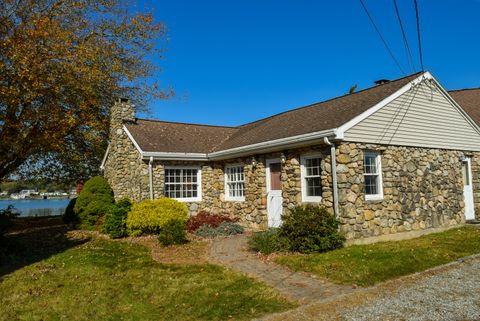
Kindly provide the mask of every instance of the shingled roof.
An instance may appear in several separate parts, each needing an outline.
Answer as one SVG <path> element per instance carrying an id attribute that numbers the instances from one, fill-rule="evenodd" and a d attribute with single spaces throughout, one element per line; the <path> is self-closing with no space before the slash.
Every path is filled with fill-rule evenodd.
<path id="1" fill-rule="evenodd" d="M 472 89 L 453 90 L 448 92 L 452 97 L 469 115 L 479 126 L 480 124 L 480 88 L 470 88 Z"/>
<path id="2" fill-rule="evenodd" d="M 147 152 L 198 153 L 209 153 L 284 138 L 336 128 L 366 111 L 370 108 L 396 92 L 411 81 L 419 77 L 420 72 L 409 76 L 392 81 L 353 93 L 278 114 L 250 123 L 236 127 L 229 127 L 191 124 L 139 119 L 134 123 L 126 125 L 128 130 L 142 150 Z"/>

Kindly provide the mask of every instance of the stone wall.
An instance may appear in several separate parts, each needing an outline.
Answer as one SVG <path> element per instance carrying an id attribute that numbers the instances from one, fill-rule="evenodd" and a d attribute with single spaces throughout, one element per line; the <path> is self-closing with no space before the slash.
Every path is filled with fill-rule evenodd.
<path id="1" fill-rule="evenodd" d="M 396 233 L 400 232 L 450 226 L 464 222 L 463 181 L 461 169 L 460 152 L 435 149 L 342 143 L 337 150 L 337 164 L 341 229 L 345 234 L 347 239 L 355 239 Z M 365 201 L 363 170 L 363 153 L 367 150 L 380 151 L 383 177 L 383 200 L 375 201 Z"/>
<path id="2" fill-rule="evenodd" d="M 273 153 L 254 156 L 258 165 L 252 167 L 252 157 L 234 159 L 226 161 L 204 162 L 160 161 L 156 161 L 153 166 L 154 176 L 154 198 L 161 197 L 164 193 L 164 166 L 199 166 L 202 171 L 202 201 L 187 203 L 191 215 L 195 215 L 200 211 L 205 211 L 217 214 L 226 214 L 238 218 L 240 223 L 246 227 L 255 230 L 266 229 L 268 220 L 267 216 L 266 171 L 265 167 L 266 159 L 279 158 L 282 153 Z M 315 146 L 310 148 L 296 149 L 285 152 L 286 160 L 282 167 L 282 186 L 284 213 L 288 212 L 293 206 L 301 203 L 300 155 L 313 152 L 325 154 L 325 147 Z M 225 190 L 224 167 L 229 164 L 244 165 L 245 181 L 245 201 L 233 201 L 225 200 Z M 328 206 L 332 205 L 331 179 L 325 168 L 327 163 L 322 160 L 322 180 L 330 186 L 323 188 L 324 204 Z"/>
<path id="3" fill-rule="evenodd" d="M 128 197 L 133 200 L 138 201 L 149 198 L 148 164 L 140 158 L 140 154 L 122 128 L 125 123 L 135 121 L 134 114 L 135 116 L 134 106 L 127 101 L 118 100 L 112 107 L 111 112 L 111 120 L 109 136 L 109 151 L 105 165 L 104 172 L 104 176 L 110 184 L 114 192 L 115 197 L 117 200 L 123 197 Z"/>

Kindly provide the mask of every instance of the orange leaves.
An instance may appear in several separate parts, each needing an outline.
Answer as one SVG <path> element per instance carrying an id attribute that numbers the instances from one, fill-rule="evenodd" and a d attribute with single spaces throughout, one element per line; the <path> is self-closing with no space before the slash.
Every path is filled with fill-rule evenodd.
<path id="1" fill-rule="evenodd" d="M 169 95 L 157 85 L 149 85 L 143 79 L 156 73 L 155 64 L 145 58 L 162 51 L 156 47 L 157 39 L 164 36 L 164 25 L 155 21 L 152 13 L 131 14 L 125 11 L 121 0 L 61 0 L 39 1 L 19 1 L 12 16 L 3 16 L 0 10 L 0 20 L 4 22 L 0 27 L 0 154 L 8 150 L 11 158 L 8 163 L 17 164 L 6 169 L 0 161 L 0 178 L 19 164 L 12 159 L 25 158 L 32 150 L 41 151 L 50 157 L 53 152 L 65 168 L 75 168 L 73 160 L 83 159 L 82 168 L 94 169 L 100 160 L 96 158 L 86 160 L 85 155 L 102 155 L 98 151 L 104 148 L 110 106 L 117 96 L 129 96 L 139 105 L 150 97 L 164 98 Z"/>

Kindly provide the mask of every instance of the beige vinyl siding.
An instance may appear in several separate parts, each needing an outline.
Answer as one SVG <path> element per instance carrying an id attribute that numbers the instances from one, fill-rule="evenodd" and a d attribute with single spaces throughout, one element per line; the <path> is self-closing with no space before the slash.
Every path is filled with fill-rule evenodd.
<path id="1" fill-rule="evenodd" d="M 460 150 L 469 150 L 480 151 L 480 135 L 475 126 L 471 124 L 466 117 L 434 84 L 422 82 L 354 126 L 345 132 L 344 136 L 346 141 L 406 146 L 425 147 Z"/>

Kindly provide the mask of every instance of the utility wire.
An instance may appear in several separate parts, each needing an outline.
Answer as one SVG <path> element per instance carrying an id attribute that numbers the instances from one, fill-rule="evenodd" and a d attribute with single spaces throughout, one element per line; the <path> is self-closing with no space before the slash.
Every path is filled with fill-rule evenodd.
<path id="1" fill-rule="evenodd" d="M 416 13 L 417 26 L 418 44 L 419 48 L 419 52 L 420 60 L 421 70 L 424 71 L 423 58 L 421 40 L 420 25 L 419 21 L 419 17 L 418 4 L 417 0 L 414 0 Z"/>
<path id="2" fill-rule="evenodd" d="M 364 10 L 370 21 L 374 27 L 379 36 L 388 52 L 390 55 L 394 62 L 403 74 L 405 75 L 405 73 L 401 66 L 395 57 L 393 53 L 388 45 L 379 29 L 375 23 L 373 19 L 365 5 L 363 1 L 364 0 L 359 0 Z"/>
<path id="3" fill-rule="evenodd" d="M 393 0 L 393 1 L 395 8 L 398 21 L 401 29 L 402 35 L 406 50 L 407 62 L 408 60 L 409 65 L 414 73 L 416 69 L 413 58 L 405 31 L 396 0 Z"/>

